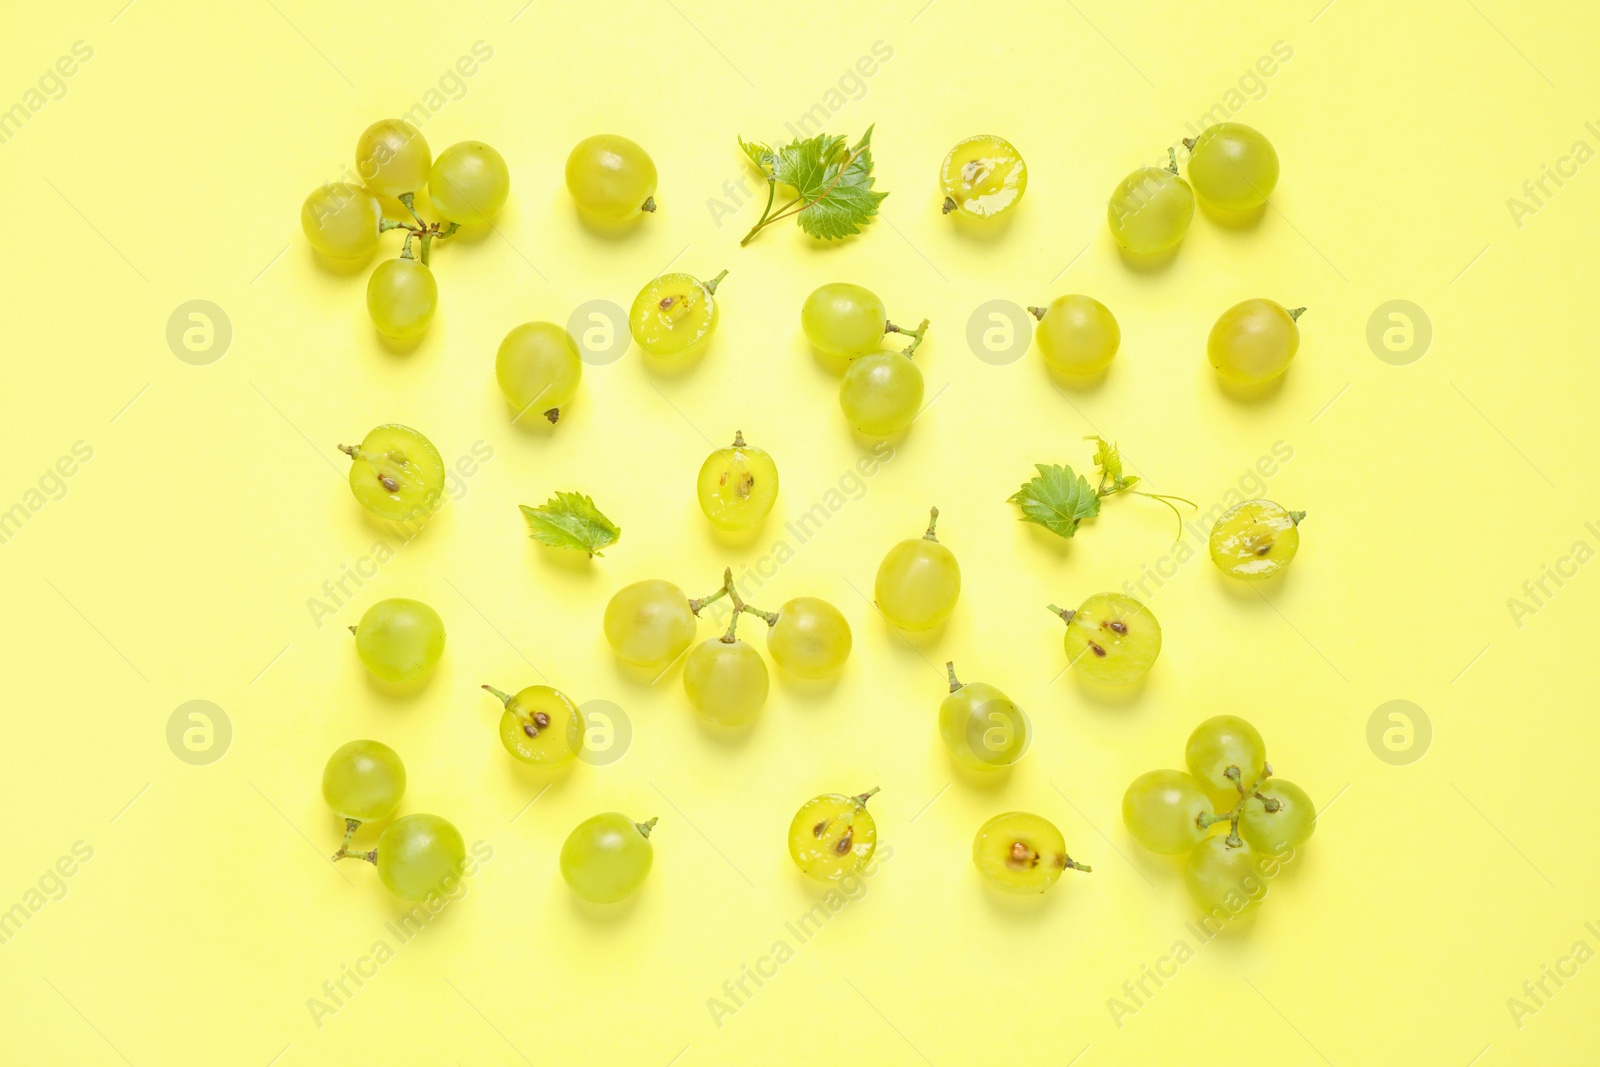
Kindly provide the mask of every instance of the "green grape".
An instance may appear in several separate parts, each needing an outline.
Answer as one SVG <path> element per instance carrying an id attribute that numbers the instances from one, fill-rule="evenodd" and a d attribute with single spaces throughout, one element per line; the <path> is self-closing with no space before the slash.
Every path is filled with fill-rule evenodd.
<path id="1" fill-rule="evenodd" d="M 1177 245 L 1185 236 L 1194 212 L 1194 196 L 1188 184 L 1177 175 L 1175 165 L 1171 168 L 1143 167 L 1131 173 L 1117 186 L 1108 204 L 1108 220 L 1113 236 L 1124 249 L 1137 255 L 1152 255 L 1166 251 Z"/>
<path id="2" fill-rule="evenodd" d="M 442 656 L 446 634 L 441 618 L 429 605 L 413 599 L 391 598 L 376 602 L 365 612 L 358 626 L 353 627 L 358 655 L 369 672 L 386 681 L 401 683 L 417 679 L 432 671 Z"/>
<path id="3" fill-rule="evenodd" d="M 807 297 L 801 312 L 802 329 L 811 344 L 823 353 L 840 358 L 853 358 L 879 349 L 888 325 L 886 308 L 882 300 L 868 289 L 851 283 L 836 282 L 821 285 Z"/>
<path id="4" fill-rule="evenodd" d="M 1260 733 L 1247 721 L 1232 715 L 1219 715 L 1207 719 L 1196 727 L 1187 742 L 1185 756 L 1189 772 L 1226 808 L 1230 810 L 1239 798 L 1241 789 L 1248 790 L 1261 779 L 1266 767 L 1265 745 Z"/>
<path id="5" fill-rule="evenodd" d="M 451 883 L 460 878 L 465 865 L 465 847 L 460 833 L 449 821 L 431 814 L 411 814 L 396 820 L 381 834 L 376 851 L 376 863 L 380 878 L 391 892 L 405 900 L 420 901 L 435 893 L 447 893 L 453 888 Z"/>
<path id="6" fill-rule="evenodd" d="M 1209 203 L 1230 211 L 1245 211 L 1258 207 L 1269 198 L 1279 178 L 1279 160 L 1271 143 L 1255 129 L 1238 123 L 1225 122 L 1210 126 L 1196 138 L 1184 141 L 1191 153 L 1188 163 L 1188 174 L 1196 194 Z"/>
<path id="7" fill-rule="evenodd" d="M 993 135 L 976 135 L 958 142 L 945 158 L 940 171 L 940 185 L 945 197 L 942 210 L 946 214 L 957 211 L 968 217 L 991 218 L 1004 214 L 1019 202 L 1027 186 L 1027 169 L 1022 157 L 1008 141 Z"/>
<path id="8" fill-rule="evenodd" d="M 1218 834 L 1208 837 L 1189 854 L 1184 874 L 1185 882 L 1194 901 L 1205 911 L 1222 908 L 1234 919 L 1253 910 L 1265 896 L 1266 884 L 1259 855 L 1247 842 L 1229 847 L 1226 835 Z"/>
<path id="9" fill-rule="evenodd" d="M 1162 854 L 1178 854 L 1190 851 L 1207 836 L 1207 829 L 1200 824 L 1201 817 L 1212 815 L 1212 804 L 1201 782 L 1188 773 L 1175 770 L 1154 770 L 1142 774 L 1131 783 L 1124 795 L 1122 806 L 1123 821 L 1134 838 L 1147 849 Z"/>
<path id="10" fill-rule="evenodd" d="M 975 770 L 994 770 L 1015 764 L 1026 753 L 1031 739 L 1031 725 L 1025 712 L 1001 690 L 987 683 L 962 683 L 957 680 L 952 662 L 947 663 L 951 689 L 940 705 L 938 718 L 939 732 L 945 747 L 957 764 Z"/>
<path id="11" fill-rule="evenodd" d="M 562 326 L 548 322 L 528 322 L 513 328 L 499 346 L 496 359 L 496 377 L 502 393 L 516 413 L 513 422 L 531 409 L 538 410 L 553 424 L 559 420 L 561 409 L 568 405 L 576 393 L 582 374 L 582 360 L 576 342 Z"/>
<path id="12" fill-rule="evenodd" d="M 500 700 L 505 709 L 499 724 L 499 735 L 505 749 L 519 761 L 547 768 L 564 767 L 578 756 L 583 747 L 585 726 L 580 710 L 566 694 L 549 686 L 540 685 L 527 687 L 511 695 L 484 684 L 484 689 Z"/>
<path id="13" fill-rule="evenodd" d="M 629 322 L 631 336 L 643 351 L 658 357 L 680 357 L 697 350 L 711 335 L 718 321 L 718 308 L 714 297 L 717 287 L 728 272 L 723 271 L 713 279 L 703 282 L 687 274 L 677 273 L 660 276 L 641 289 L 630 310 Z"/>
<path id="14" fill-rule="evenodd" d="M 445 484 L 445 465 L 438 451 L 428 439 L 416 430 L 397 424 L 385 424 L 371 430 L 359 446 L 338 446 L 353 459 L 349 480 L 353 494 L 365 508 L 384 519 L 402 521 L 427 518 L 438 507 Z"/>
<path id="15" fill-rule="evenodd" d="M 1067 625 L 1064 646 L 1070 666 L 1092 682 L 1108 685 L 1127 685 L 1142 679 L 1154 664 L 1161 649 L 1161 629 L 1153 613 L 1136 599 L 1118 593 L 1100 593 L 1089 597 L 1075 611 L 1064 611 L 1050 604 L 1050 610 L 1064 619 Z"/>
<path id="16" fill-rule="evenodd" d="M 370 190 L 380 195 L 398 198 L 403 194 L 419 192 L 427 186 L 432 158 L 427 142 L 416 128 L 403 120 L 385 119 L 371 125 L 361 134 L 356 147 L 357 172 Z"/>
<path id="17" fill-rule="evenodd" d="M 1067 295 L 1056 298 L 1047 308 L 1033 307 L 1029 309 L 1040 322 L 1035 339 L 1047 364 L 1063 374 L 1083 376 L 1095 374 L 1109 366 L 1120 347 L 1120 329 L 1113 314 L 1097 300 L 1084 295 Z"/>
<path id="18" fill-rule="evenodd" d="M 1229 508 L 1215 523 L 1209 539 L 1209 549 L 1212 560 L 1223 573 L 1233 577 L 1256 579 L 1268 577 L 1287 567 L 1298 551 L 1298 526 L 1307 513 L 1303 511 L 1289 511 L 1272 501 L 1248 500 Z"/>
<path id="19" fill-rule="evenodd" d="M 398 804 L 406 787 L 406 773 L 399 755 L 389 746 L 375 740 L 355 740 L 342 745 L 329 759 L 323 773 L 322 790 L 325 801 L 334 813 L 347 820 L 370 821 L 385 818 Z"/>
<path id="20" fill-rule="evenodd" d="M 931 508 L 929 528 L 922 538 L 902 540 L 886 554 L 878 569 L 875 585 L 875 602 L 889 622 L 900 629 L 918 631 L 930 629 L 945 621 L 952 613 L 960 592 L 960 569 L 954 554 L 936 539 L 934 532 L 939 509 Z"/>
<path id="21" fill-rule="evenodd" d="M 1036 814 L 1014 811 L 994 816 L 980 827 L 973 841 L 973 861 L 988 883 L 1005 892 L 1015 894 L 1039 894 L 1049 889 L 1067 868 L 1088 872 L 1093 868 L 1070 859 L 1065 848 L 1064 838 L 1056 826 Z"/>
<path id="22" fill-rule="evenodd" d="M 649 837 L 657 818 L 638 824 L 620 813 L 608 812 L 590 818 L 578 825 L 566 839 L 560 854 L 560 870 L 565 881 L 578 896 L 592 903 L 614 903 L 631 895 L 642 885 L 653 864 L 653 848 Z"/>
<path id="23" fill-rule="evenodd" d="M 701 509 L 714 526 L 727 530 L 746 530 L 760 524 L 770 511 L 777 495 L 779 484 L 777 467 L 768 452 L 745 444 L 742 433 L 737 432 L 733 445 L 712 451 L 702 465 L 697 482 L 697 495 Z"/>
<path id="24" fill-rule="evenodd" d="M 1240 385 L 1257 385 L 1283 374 L 1297 352 L 1299 341 L 1297 321 L 1306 308 L 1286 309 L 1274 301 L 1259 297 L 1236 304 L 1221 315 L 1213 326 L 1208 339 L 1208 358 L 1221 378 Z"/>
<path id="25" fill-rule="evenodd" d="M 479 225 L 489 222 L 505 203 L 509 193 L 509 172 L 504 158 L 493 147 L 478 141 L 463 141 L 450 146 L 434 160 L 428 182 L 431 204 L 445 220 L 464 226 Z"/>
<path id="26" fill-rule="evenodd" d="M 608 221 L 624 221 L 657 209 L 653 197 L 657 180 L 656 168 L 649 154 L 635 142 L 617 135 L 603 134 L 586 138 L 574 147 L 566 163 L 566 184 L 578 207 L 589 215 Z"/>
<path id="27" fill-rule="evenodd" d="M 302 229 L 309 242 L 318 253 L 337 258 L 353 258 L 368 255 L 379 243 L 382 210 L 378 200 L 366 189 L 347 183 L 331 183 L 319 187 L 307 197 L 302 207 L 301 218 Z"/>
<path id="28" fill-rule="evenodd" d="M 852 646 L 852 633 L 842 613 L 830 603 L 814 597 L 797 597 L 785 603 L 770 622 L 767 638 L 768 651 L 780 667 L 799 678 L 820 679 L 836 674 L 848 659 Z"/>
<path id="29" fill-rule="evenodd" d="M 707 721 L 722 726 L 742 726 L 754 721 L 765 702 L 769 687 L 769 675 L 765 663 L 753 647 L 741 640 L 717 638 L 705 641 L 694 647 L 686 660 L 683 679 L 686 694 L 691 703 Z"/>
<path id="30" fill-rule="evenodd" d="M 1314 832 L 1316 821 L 1315 807 L 1306 793 L 1296 784 L 1273 776 L 1244 802 L 1238 825 L 1238 832 L 1246 842 L 1260 853 L 1277 856 L 1304 843 Z"/>
<path id="31" fill-rule="evenodd" d="M 840 389 L 841 408 L 850 424 L 863 434 L 880 437 L 894 434 L 908 427 L 918 414 L 924 393 L 924 376 L 908 354 L 891 351 L 878 351 L 854 360 L 844 374 Z"/>
<path id="32" fill-rule="evenodd" d="M 806 801 L 796 813 L 789 829 L 788 840 L 790 855 L 803 874 L 821 881 L 835 880 L 854 874 L 868 863 L 876 848 L 876 822 L 866 808 L 867 800 L 880 790 L 875 787 L 860 795 L 823 794 Z"/>
<path id="33" fill-rule="evenodd" d="M 650 579 L 631 584 L 618 591 L 610 600 L 605 612 L 603 627 L 608 642 L 618 657 L 629 663 L 645 667 L 663 666 L 677 659 L 692 641 L 696 631 L 696 617 L 685 594 L 674 584 L 660 579 Z"/>
<path id="34" fill-rule="evenodd" d="M 381 334 L 397 340 L 408 340 L 421 336 L 428 328 L 437 306 L 438 290 L 430 269 L 418 260 L 404 257 L 385 261 L 376 268 L 369 279 L 367 294 L 367 305 L 370 319 Z"/>

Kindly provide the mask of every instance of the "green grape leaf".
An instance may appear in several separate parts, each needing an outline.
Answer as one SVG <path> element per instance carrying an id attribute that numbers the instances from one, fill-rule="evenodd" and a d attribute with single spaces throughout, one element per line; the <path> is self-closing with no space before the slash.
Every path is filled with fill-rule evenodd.
<path id="1" fill-rule="evenodd" d="M 542 508 L 519 505 L 534 540 L 552 547 L 583 551 L 592 557 L 601 554 L 600 550 L 616 542 L 620 536 L 620 529 L 598 510 L 591 498 L 584 494 L 558 491 Z"/>
<path id="2" fill-rule="evenodd" d="M 871 125 L 853 147 L 844 136 L 823 134 L 775 148 L 765 144 L 738 139 L 741 150 L 771 184 L 780 183 L 796 189 L 796 199 L 776 209 L 770 204 L 743 244 L 769 223 L 793 216 L 808 235 L 823 240 L 836 240 L 855 234 L 878 213 L 878 206 L 888 193 L 875 191 L 870 144 L 873 129 Z"/>
<path id="3" fill-rule="evenodd" d="M 770 146 L 763 143 L 752 141 L 748 142 L 739 136 L 738 141 L 740 148 L 766 179 L 772 179 L 777 159 L 776 154 Z"/>
<path id="4" fill-rule="evenodd" d="M 1039 524 L 1064 538 L 1072 538 L 1082 520 L 1099 515 L 1100 497 L 1086 479 L 1065 465 L 1036 464 L 1039 475 L 1026 483 L 1007 500 L 1020 506 L 1023 521 Z"/>
<path id="5" fill-rule="evenodd" d="M 1103 495 L 1124 490 L 1138 483 L 1140 479 L 1136 476 L 1124 476 L 1120 453 L 1116 445 L 1097 435 L 1089 435 L 1083 439 L 1097 442 L 1097 448 L 1093 462 L 1101 474 L 1101 491 Z"/>

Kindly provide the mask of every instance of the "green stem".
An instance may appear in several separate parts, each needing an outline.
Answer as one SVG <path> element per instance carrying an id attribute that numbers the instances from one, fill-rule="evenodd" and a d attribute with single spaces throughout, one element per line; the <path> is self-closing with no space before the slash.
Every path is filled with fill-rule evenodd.
<path id="1" fill-rule="evenodd" d="M 512 696 L 489 685 L 482 685 L 481 688 L 489 692 L 502 702 L 503 705 L 509 706 L 513 698 Z"/>
<path id="2" fill-rule="evenodd" d="M 1293 524 L 1297 526 L 1305 519 L 1307 512 L 1303 510 L 1298 511 L 1289 511 L 1288 516 Z"/>
<path id="3" fill-rule="evenodd" d="M 1299 317 L 1308 309 L 1303 306 L 1296 308 L 1286 310 L 1291 319 L 1297 322 Z"/>
<path id="4" fill-rule="evenodd" d="M 1075 861 L 1069 856 L 1063 854 L 1063 865 L 1065 869 L 1074 869 L 1086 873 L 1092 872 L 1092 867 Z"/>
<path id="5" fill-rule="evenodd" d="M 902 354 L 908 357 L 912 357 L 917 347 L 921 344 L 930 321 L 926 317 L 914 331 L 900 327 L 891 322 L 886 322 L 886 333 L 897 333 L 912 337 L 912 341 L 906 348 L 902 350 Z"/>
<path id="6" fill-rule="evenodd" d="M 949 692 L 954 693 L 964 686 L 958 679 L 954 670 L 953 661 L 947 661 L 947 672 L 949 683 Z"/>
<path id="7" fill-rule="evenodd" d="M 769 195 L 768 200 L 761 217 L 757 223 L 741 241 L 741 247 L 747 245 L 761 228 L 766 224 L 771 213 L 773 202 L 775 198 L 776 181 L 775 177 L 768 177 Z"/>
<path id="8" fill-rule="evenodd" d="M 1064 621 L 1069 623 L 1076 612 L 1072 610 L 1065 610 L 1052 603 L 1046 606 L 1052 614 L 1059 616 Z"/>
<path id="9" fill-rule="evenodd" d="M 869 799 L 880 791 L 880 787 L 875 786 L 861 794 L 857 794 L 854 798 L 858 803 L 864 805 Z"/>
<path id="10" fill-rule="evenodd" d="M 653 817 L 645 822 L 635 824 L 637 829 L 643 837 L 648 838 L 653 828 L 658 822 L 658 817 Z"/>
<path id="11" fill-rule="evenodd" d="M 1172 174 L 1177 175 L 1179 171 L 1174 149 L 1170 145 L 1168 148 L 1169 160 L 1169 164 L 1167 168 Z"/>
<path id="12" fill-rule="evenodd" d="M 758 231 L 772 223 L 798 214 L 813 204 L 823 200 L 843 178 L 855 161 L 868 146 L 864 144 L 847 157 L 832 180 L 815 196 L 803 202 L 797 197 L 777 213 L 769 216 L 764 212 L 763 217 L 741 242 L 741 247 L 748 244 Z M 769 181 L 769 196 L 768 209 L 770 212 L 772 193 L 775 189 L 776 179 L 772 177 Z"/>
<path id="13" fill-rule="evenodd" d="M 744 612 L 751 614 L 763 619 L 770 627 L 776 625 L 779 619 L 779 614 L 775 612 L 767 612 L 745 603 L 741 608 Z"/>
<path id="14" fill-rule="evenodd" d="M 417 212 L 414 205 L 414 193 L 402 193 L 397 199 L 407 208 L 419 226 L 425 227 L 428 225 Z"/>
<path id="15" fill-rule="evenodd" d="M 725 269 L 715 277 L 703 283 L 704 288 L 711 294 L 715 294 L 717 288 L 722 279 L 726 277 L 729 271 Z"/>
<path id="16" fill-rule="evenodd" d="M 922 539 L 938 542 L 935 534 L 935 528 L 939 513 L 939 509 L 935 506 L 930 508 L 930 521 L 927 529 Z"/>

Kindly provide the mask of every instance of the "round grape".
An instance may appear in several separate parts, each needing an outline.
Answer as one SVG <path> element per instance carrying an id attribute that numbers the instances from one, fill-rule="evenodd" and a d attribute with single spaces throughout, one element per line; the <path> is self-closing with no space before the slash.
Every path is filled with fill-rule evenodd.
<path id="1" fill-rule="evenodd" d="M 939 732 L 945 748 L 956 763 L 971 770 L 988 771 L 1007 767 L 1017 762 L 1027 752 L 1031 739 L 1031 725 L 1025 712 L 1001 690 L 987 683 L 961 683 L 956 679 L 953 662 L 947 665 L 951 689 L 940 705 L 938 717 Z"/>
<path id="2" fill-rule="evenodd" d="M 378 200 L 364 188 L 346 183 L 330 183 L 315 190 L 307 197 L 302 207 L 301 218 L 302 229 L 313 248 L 324 255 L 337 258 L 353 258 L 367 256 L 379 243 L 382 210 Z"/>
<path id="3" fill-rule="evenodd" d="M 658 819 L 637 823 L 617 812 L 607 812 L 587 819 L 571 832 L 562 846 L 559 863 L 562 876 L 574 893 L 592 903 L 615 903 L 631 895 L 642 885 L 653 864 L 653 848 L 649 836 Z"/>
<path id="4" fill-rule="evenodd" d="M 1265 896 L 1266 880 L 1262 870 L 1259 854 L 1246 842 L 1229 847 L 1226 835 L 1217 834 L 1208 837 L 1189 854 L 1184 876 L 1185 882 L 1194 901 L 1207 913 L 1221 908 L 1229 918 L 1237 918 L 1253 910 Z"/>
<path id="5" fill-rule="evenodd" d="M 1185 142 L 1191 153 L 1188 163 L 1188 174 L 1196 194 L 1208 203 L 1230 211 L 1248 211 L 1265 203 L 1274 189 L 1279 177 L 1279 161 L 1275 150 L 1266 137 L 1252 127 L 1225 121 L 1208 127 L 1197 138 Z"/>
<path id="6" fill-rule="evenodd" d="M 1208 835 L 1198 820 L 1212 813 L 1212 805 L 1201 782 L 1189 774 L 1174 770 L 1154 770 L 1141 775 L 1129 785 L 1122 802 L 1123 821 L 1134 838 L 1147 849 L 1162 854 L 1178 854 L 1190 851 Z"/>
<path id="7" fill-rule="evenodd" d="M 1110 365 L 1120 347 L 1120 329 L 1113 314 L 1097 300 L 1084 295 L 1067 295 L 1056 298 L 1047 308 L 1034 307 L 1029 309 L 1040 322 L 1036 335 L 1037 344 L 1047 364 L 1062 374 L 1080 376 L 1096 374 Z"/>
<path id="8" fill-rule="evenodd" d="M 354 628 L 357 652 L 362 662 L 372 674 L 386 681 L 398 683 L 410 682 L 431 673 L 441 657 L 445 643 L 445 629 L 439 616 L 428 604 L 408 598 L 391 598 L 374 603 L 364 614 L 358 626 Z"/>
<path id="9" fill-rule="evenodd" d="M 449 893 L 454 881 L 460 878 L 465 866 L 465 847 L 461 835 L 451 823 L 438 816 L 420 813 L 405 816 L 392 823 L 381 836 L 378 843 L 376 864 L 380 878 L 393 894 L 409 901 L 421 901 L 436 893 Z"/>
<path id="10" fill-rule="evenodd" d="M 1217 567 L 1228 576 L 1250 579 L 1266 578 L 1286 568 L 1297 552 L 1299 539 L 1298 526 L 1307 513 L 1303 511 L 1289 511 L 1272 501 L 1248 500 L 1229 508 L 1215 523 L 1209 539 L 1210 556 Z"/>
<path id="11" fill-rule="evenodd" d="M 874 788 L 860 795 L 824 794 L 813 798 L 801 806 L 791 823 L 788 836 L 789 851 L 798 868 L 808 876 L 821 881 L 836 880 L 854 874 L 867 864 L 876 849 L 876 823 L 865 804 L 879 789 Z"/>
<path id="12" fill-rule="evenodd" d="M 1316 824 L 1316 810 L 1308 795 L 1298 785 L 1273 776 L 1246 800 L 1237 826 L 1240 836 L 1261 854 L 1278 856 L 1301 845 L 1313 834 Z"/>
<path id="13" fill-rule="evenodd" d="M 368 279 L 367 304 L 370 320 L 381 334 L 397 340 L 409 340 L 420 336 L 427 330 L 436 309 L 438 296 L 437 284 L 429 268 L 416 259 L 399 258 L 383 261 Z"/>
<path id="14" fill-rule="evenodd" d="M 768 696 L 769 676 L 765 663 L 753 647 L 741 640 L 716 638 L 704 641 L 692 649 L 686 660 L 683 679 L 686 694 L 690 702 L 707 721 L 720 726 L 735 727 L 754 722 Z"/>
<path id="15" fill-rule="evenodd" d="M 883 301 L 868 289 L 851 283 L 836 282 L 821 285 L 807 297 L 801 312 L 802 329 L 811 344 L 823 353 L 840 358 L 853 358 L 879 349 L 887 327 L 887 313 Z"/>
<path id="16" fill-rule="evenodd" d="M 1194 196 L 1189 186 L 1172 168 L 1143 167 L 1129 174 L 1117 187 L 1108 203 L 1108 220 L 1113 236 L 1124 249 L 1137 255 L 1154 255 L 1175 247 L 1185 236 L 1194 212 Z"/>
<path id="17" fill-rule="evenodd" d="M 1266 763 L 1264 742 L 1259 732 L 1248 722 L 1237 716 L 1224 714 L 1209 718 L 1196 727 L 1186 743 L 1185 757 L 1189 772 L 1229 811 L 1239 798 L 1241 789 L 1249 790 L 1262 778 Z"/>
<path id="18" fill-rule="evenodd" d="M 848 659 L 852 646 L 851 630 L 843 614 L 830 603 L 814 597 L 798 597 L 788 601 L 780 608 L 768 630 L 767 647 L 774 660 L 781 668 L 798 677 L 809 679 L 821 679 L 837 673 Z"/>
<path id="19" fill-rule="evenodd" d="M 1241 302 L 1226 310 L 1214 324 L 1208 339 L 1208 357 L 1213 367 L 1222 378 L 1238 385 L 1259 385 L 1284 373 L 1297 352 L 1299 341 L 1297 321 L 1306 308 L 1286 309 L 1274 301 L 1258 298 Z"/>
<path id="20" fill-rule="evenodd" d="M 918 414 L 924 393 L 924 379 L 920 370 L 909 356 L 900 352 L 880 350 L 854 360 L 844 374 L 840 389 L 841 408 L 850 424 L 863 434 L 880 437 L 892 435 L 908 427 Z"/>
<path id="21" fill-rule="evenodd" d="M 432 205 L 446 220 L 464 226 L 481 225 L 490 221 L 504 205 L 509 193 L 509 172 L 504 158 L 493 147 L 478 141 L 464 141 L 449 146 L 433 162 L 428 183 Z"/>
<path id="22" fill-rule="evenodd" d="M 684 592 L 673 583 L 657 579 L 649 579 L 631 584 L 618 591 L 608 603 L 603 624 L 607 640 L 616 654 L 626 662 L 644 667 L 661 667 L 677 659 L 695 637 L 697 619 Z"/>
<path id="23" fill-rule="evenodd" d="M 387 520 L 401 522 L 426 519 L 439 505 L 445 482 L 444 462 L 434 445 L 418 431 L 399 424 L 386 424 L 370 430 L 359 446 L 338 446 L 353 459 L 349 479 L 353 494 L 366 509 Z"/>
<path id="24" fill-rule="evenodd" d="M 775 463 L 766 451 L 746 444 L 741 433 L 736 433 L 733 445 L 712 452 L 702 465 L 697 482 L 697 495 L 701 509 L 714 526 L 727 530 L 747 530 L 759 525 L 771 510 L 779 488 L 778 472 Z"/>
<path id="25" fill-rule="evenodd" d="M 399 755 L 389 746 L 375 740 L 355 740 L 342 745 L 329 759 L 323 773 L 322 790 L 325 801 L 334 813 L 347 820 L 370 821 L 381 819 L 391 814 L 402 798 L 406 785 L 406 773 Z"/>
<path id="26" fill-rule="evenodd" d="M 496 377 L 503 396 L 515 411 L 514 422 L 530 410 L 537 410 L 552 424 L 558 421 L 562 411 L 573 399 L 582 376 L 582 361 L 577 344 L 565 328 L 551 322 L 528 322 L 513 328 L 502 341 L 496 355 Z"/>
<path id="27" fill-rule="evenodd" d="M 995 816 L 981 826 L 974 838 L 972 855 L 976 866 L 989 884 L 1005 892 L 1015 894 L 1040 894 L 1049 889 L 1067 868 L 1089 873 L 1093 868 L 1072 860 L 1066 851 L 1063 837 L 1058 828 L 1047 820 L 1035 814 L 1014 811 Z"/>
<path id="28" fill-rule="evenodd" d="M 578 143 L 569 155 L 565 170 L 567 187 L 578 207 L 589 215 L 608 221 L 624 221 L 657 209 L 652 195 L 656 189 L 657 173 L 653 161 L 645 150 L 633 141 L 617 135 L 604 134 L 590 137 Z"/>
<path id="29" fill-rule="evenodd" d="M 875 585 L 875 602 L 891 624 L 904 630 L 928 630 L 945 621 L 952 613 L 960 592 L 960 569 L 953 552 L 935 538 L 934 531 L 939 509 L 933 508 L 930 513 L 930 525 L 922 538 L 902 540 L 886 554 L 878 569 Z"/>
<path id="30" fill-rule="evenodd" d="M 940 169 L 940 184 L 945 197 L 942 208 L 945 215 L 954 212 L 974 218 L 993 218 L 1008 212 L 1019 202 L 1027 186 L 1027 168 L 1020 154 L 1008 141 L 993 135 L 976 135 L 958 142 L 947 155 Z"/>
<path id="31" fill-rule="evenodd" d="M 403 120 L 385 119 L 371 125 L 361 134 L 356 147 L 357 172 L 370 190 L 380 195 L 399 198 L 402 194 L 419 192 L 427 186 L 432 159 L 428 144 L 416 128 Z"/>

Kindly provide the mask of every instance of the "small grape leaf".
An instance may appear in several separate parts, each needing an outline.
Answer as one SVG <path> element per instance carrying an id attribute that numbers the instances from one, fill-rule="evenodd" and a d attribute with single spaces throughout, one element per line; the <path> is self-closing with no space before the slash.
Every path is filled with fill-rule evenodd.
<path id="1" fill-rule="evenodd" d="M 797 215 L 801 228 L 812 237 L 827 240 L 840 239 L 855 234 L 878 213 L 878 206 L 888 193 L 874 191 L 870 143 L 873 127 L 869 126 L 855 146 L 845 151 L 843 137 L 828 138 L 831 143 L 821 155 L 822 164 L 820 173 L 806 173 L 807 185 L 793 183 L 804 199 L 812 201 Z"/>
<path id="2" fill-rule="evenodd" d="M 777 160 L 777 155 L 771 147 L 763 143 L 752 141 L 748 142 L 739 136 L 738 141 L 740 148 L 766 179 L 772 179 Z"/>
<path id="3" fill-rule="evenodd" d="M 548 546 L 583 551 L 592 557 L 601 554 L 600 550 L 616 542 L 620 535 L 620 529 L 598 510 L 591 498 L 581 493 L 559 491 L 541 508 L 519 505 L 533 539 Z"/>
<path id="4" fill-rule="evenodd" d="M 1021 507 L 1023 521 L 1039 524 L 1064 538 L 1072 538 L 1082 520 L 1098 515 L 1100 508 L 1100 497 L 1086 479 L 1074 472 L 1069 466 L 1036 464 L 1039 475 L 1026 483 L 1007 500 Z"/>
<path id="5" fill-rule="evenodd" d="M 1120 454 L 1116 445 L 1097 435 L 1089 435 L 1083 439 L 1097 442 L 1097 448 L 1094 463 L 1101 473 L 1101 491 L 1104 496 L 1130 488 L 1141 480 L 1136 476 L 1124 476 Z"/>

